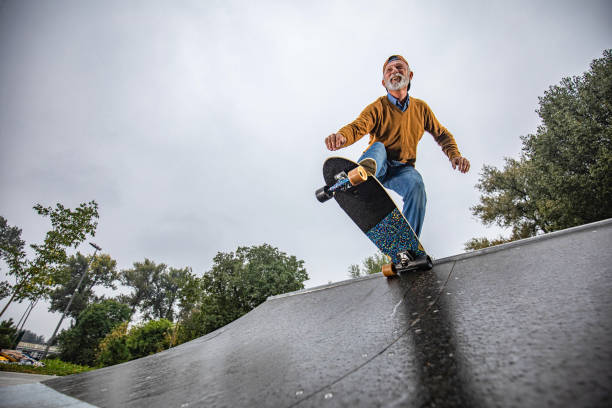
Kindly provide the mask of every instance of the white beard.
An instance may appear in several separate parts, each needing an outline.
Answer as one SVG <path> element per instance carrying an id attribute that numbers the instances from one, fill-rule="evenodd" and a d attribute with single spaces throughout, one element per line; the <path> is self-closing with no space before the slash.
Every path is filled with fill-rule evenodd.
<path id="1" fill-rule="evenodd" d="M 393 75 L 390 78 L 384 82 L 387 89 L 391 91 L 395 91 L 399 90 L 408 86 L 410 82 L 409 77 L 397 73 Z M 399 77 L 401 81 L 394 83 L 392 81 L 392 79 L 396 78 Z"/>

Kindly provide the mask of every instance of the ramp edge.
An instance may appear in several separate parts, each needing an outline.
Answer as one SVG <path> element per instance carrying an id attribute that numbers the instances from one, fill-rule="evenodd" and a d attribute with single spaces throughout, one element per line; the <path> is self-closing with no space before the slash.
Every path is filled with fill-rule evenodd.
<path id="1" fill-rule="evenodd" d="M 612 226 L 612 218 L 604 220 L 569 228 L 511 242 L 460 254 L 434 260 L 434 266 L 446 263 L 459 261 L 505 250 L 529 244 L 562 236 L 604 227 Z M 378 279 L 382 276 L 382 272 L 362 277 L 349 279 L 341 281 L 317 286 L 283 294 L 271 296 L 265 300 L 268 301 L 297 295 L 301 295 L 342 286 L 369 279 Z"/>
<path id="2" fill-rule="evenodd" d="M 591 223 L 543 234 L 533 237 L 527 238 L 482 249 L 439 259 L 434 261 L 434 265 L 439 264 L 463 260 L 469 258 L 476 257 L 505 250 L 530 244 L 537 242 L 585 231 L 591 230 L 612 225 L 612 218 Z"/>

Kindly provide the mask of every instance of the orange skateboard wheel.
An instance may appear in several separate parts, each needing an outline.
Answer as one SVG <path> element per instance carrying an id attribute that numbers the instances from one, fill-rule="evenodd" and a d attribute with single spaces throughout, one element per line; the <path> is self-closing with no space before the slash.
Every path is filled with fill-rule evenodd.
<path id="1" fill-rule="evenodd" d="M 367 180 L 367 173 L 365 169 L 361 166 L 359 166 L 349 171 L 348 175 L 349 181 L 353 186 L 357 185 Z"/>
<path id="2" fill-rule="evenodd" d="M 383 275 L 387 277 L 391 277 L 396 275 L 396 273 L 394 270 L 394 265 L 392 264 L 386 264 L 382 266 L 382 271 Z"/>

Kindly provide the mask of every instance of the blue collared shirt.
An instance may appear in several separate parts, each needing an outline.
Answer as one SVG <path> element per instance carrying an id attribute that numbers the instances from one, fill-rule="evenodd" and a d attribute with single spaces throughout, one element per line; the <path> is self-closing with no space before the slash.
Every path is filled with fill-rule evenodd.
<path id="1" fill-rule="evenodd" d="M 387 96 L 390 102 L 399 108 L 403 112 L 408 108 L 409 104 L 409 96 L 408 94 L 405 103 L 403 104 L 400 103 L 397 98 L 396 98 L 389 93 L 388 92 Z"/>

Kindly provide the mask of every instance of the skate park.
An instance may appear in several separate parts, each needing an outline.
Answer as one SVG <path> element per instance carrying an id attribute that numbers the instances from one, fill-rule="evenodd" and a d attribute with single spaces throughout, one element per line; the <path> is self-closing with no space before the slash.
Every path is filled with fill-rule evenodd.
<path id="1" fill-rule="evenodd" d="M 273 406 L 277 407 L 374 406 L 610 406 L 612 382 L 612 291 L 611 275 L 612 219 L 599 222 L 434 261 L 433 271 L 402 274 L 399 278 L 388 279 L 378 274 L 273 297 L 246 315 L 213 333 L 158 354 L 86 373 L 29 384 L 5 387 L 1 407 L 176 407 Z"/>

